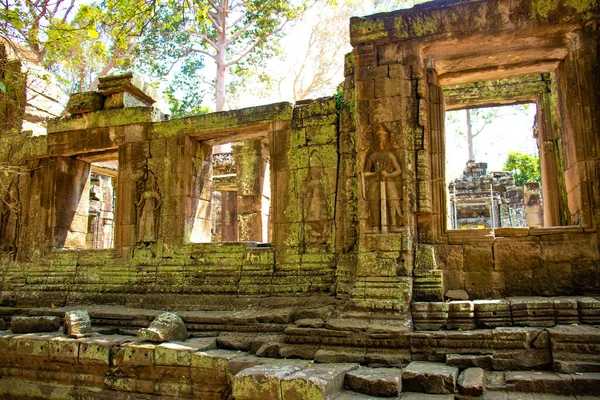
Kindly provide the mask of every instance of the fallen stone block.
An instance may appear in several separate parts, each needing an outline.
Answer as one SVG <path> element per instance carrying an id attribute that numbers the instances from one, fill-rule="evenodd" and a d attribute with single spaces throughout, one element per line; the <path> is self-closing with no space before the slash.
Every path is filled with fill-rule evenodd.
<path id="1" fill-rule="evenodd" d="M 398 368 L 361 368 L 348 372 L 345 377 L 344 386 L 348 389 L 357 392 L 369 395 L 387 397 L 398 396 L 402 390 L 402 371 Z"/>
<path id="2" fill-rule="evenodd" d="M 160 343 L 168 341 L 177 341 L 186 340 L 188 336 L 185 324 L 179 316 L 170 312 L 165 312 L 160 315 L 151 323 L 149 327 L 138 330 L 137 335 L 140 340 Z"/>
<path id="3" fill-rule="evenodd" d="M 60 326 L 60 318 L 51 316 L 38 316 L 26 317 L 14 316 L 11 321 L 10 330 L 14 333 L 24 333 L 47 332 L 53 332 L 58 330 Z"/>
<path id="4" fill-rule="evenodd" d="M 414 361 L 409 364 L 403 372 L 402 376 L 403 380 L 403 389 L 407 391 L 434 394 L 439 394 L 454 393 L 456 388 L 456 382 L 459 370 L 455 367 L 451 367 L 441 363 Z"/>
<path id="5" fill-rule="evenodd" d="M 457 383 L 459 391 L 461 394 L 469 396 L 478 396 L 482 395 L 485 390 L 485 374 L 483 368 L 468 368 L 459 375 Z"/>
<path id="6" fill-rule="evenodd" d="M 343 386 L 346 373 L 357 368 L 359 364 L 310 364 L 310 368 L 303 369 L 284 378 L 282 382 L 282 394 L 284 400 L 297 400 L 312 399 L 316 400 L 323 399 L 331 399 L 336 396 Z"/>
<path id="7" fill-rule="evenodd" d="M 88 336 L 91 334 L 91 322 L 90 317 L 87 311 L 83 310 L 65 311 L 64 321 L 64 325 L 63 329 L 65 334 L 70 337 L 76 338 L 80 338 Z"/>

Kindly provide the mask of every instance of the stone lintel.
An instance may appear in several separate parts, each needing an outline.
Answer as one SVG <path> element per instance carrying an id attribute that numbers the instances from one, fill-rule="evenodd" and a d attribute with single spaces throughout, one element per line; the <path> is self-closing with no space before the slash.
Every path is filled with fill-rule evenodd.
<path id="1" fill-rule="evenodd" d="M 161 122 L 153 126 L 153 137 L 168 137 L 182 134 L 191 136 L 198 140 L 205 141 L 211 141 L 211 145 L 267 136 L 272 129 L 279 129 L 283 127 L 274 127 L 274 123 L 291 121 L 293 108 L 291 103 L 287 102 L 266 105 L 222 112 L 218 112 Z"/>
<path id="2" fill-rule="evenodd" d="M 48 120 L 48 125 L 47 130 L 49 135 L 54 133 L 74 131 L 86 129 L 102 128 L 153 122 L 157 121 L 157 114 L 155 109 L 151 107 L 131 107 L 122 109 L 103 110 L 82 114 L 56 118 Z"/>
<path id="3" fill-rule="evenodd" d="M 149 106 L 152 106 L 156 101 L 157 93 L 141 76 L 133 72 L 129 72 L 124 74 L 104 76 L 99 78 L 98 92 L 103 95 L 109 95 L 117 93 L 128 93 L 132 95 L 137 99 Z"/>
<path id="4" fill-rule="evenodd" d="M 429 2 L 415 6 L 410 9 L 361 17 L 353 17 L 350 21 L 350 31 L 351 45 L 356 46 L 363 43 L 384 42 L 421 38 L 449 33 L 460 33 L 466 30 L 499 31 L 507 29 L 526 29 L 542 25 L 557 25 L 580 24 L 594 17 L 600 7 L 596 2 L 589 1 L 580 3 L 577 10 L 569 0 L 558 0 L 550 2 L 534 2 L 492 3 L 484 1 L 475 1 L 451 0 L 442 2 Z M 474 15 L 483 16 L 474 20 Z"/>
<path id="5" fill-rule="evenodd" d="M 458 85 L 447 86 L 443 88 L 446 107 L 447 111 L 458 109 L 483 106 L 513 104 L 536 101 L 540 94 L 548 90 L 547 82 L 543 78 L 542 74 L 538 74 L 520 77 L 500 79 L 482 82 L 476 82 Z"/>

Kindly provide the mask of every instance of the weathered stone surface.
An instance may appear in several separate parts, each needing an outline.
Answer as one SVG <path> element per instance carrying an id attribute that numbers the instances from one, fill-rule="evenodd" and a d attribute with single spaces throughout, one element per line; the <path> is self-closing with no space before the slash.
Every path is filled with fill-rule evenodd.
<path id="1" fill-rule="evenodd" d="M 325 322 L 321 319 L 320 318 L 316 318 L 314 319 L 301 319 L 296 321 L 295 323 L 298 327 L 317 328 L 322 328 L 325 326 Z"/>
<path id="2" fill-rule="evenodd" d="M 446 354 L 446 361 L 447 365 L 460 368 L 469 368 L 478 367 L 487 370 L 492 370 L 492 362 L 493 358 L 491 354 Z"/>
<path id="3" fill-rule="evenodd" d="M 274 399 L 272 400 L 282 399 L 282 380 L 286 377 L 298 372 L 301 368 L 293 366 L 277 365 L 261 365 L 245 369 L 236 374 L 233 378 L 233 383 L 232 394 L 234 398 L 245 399 Z"/>
<path id="4" fill-rule="evenodd" d="M 184 321 L 177 315 L 169 311 L 158 316 L 150 325 L 147 329 L 143 328 L 138 331 L 137 336 L 140 340 L 155 342 L 161 342 L 177 340 L 186 340 L 188 336 L 187 330 Z"/>
<path id="5" fill-rule="evenodd" d="M 92 330 L 91 321 L 88 312 L 84 310 L 77 310 L 65 312 L 64 321 L 64 333 L 68 336 L 76 338 L 88 336 L 91 334 L 91 328 Z"/>
<path id="6" fill-rule="evenodd" d="M 398 368 L 365 368 L 363 367 L 347 373 L 344 382 L 344 387 L 350 390 L 361 393 L 374 396 L 390 397 L 399 395 L 402 391 L 402 370 Z"/>
<path id="7" fill-rule="evenodd" d="M 445 292 L 445 298 L 448 300 L 469 300 L 469 294 L 465 291 L 461 289 L 452 289 Z"/>
<path id="8" fill-rule="evenodd" d="M 460 393 L 464 395 L 473 396 L 478 396 L 482 395 L 485 389 L 485 374 L 483 368 L 469 368 L 460 373 L 457 382 L 458 388 Z"/>
<path id="9" fill-rule="evenodd" d="M 58 317 L 45 316 L 29 317 L 17 317 L 12 318 L 10 326 L 10 330 L 14 333 L 23 333 L 46 332 L 53 332 L 58 330 L 60 326 L 60 318 Z"/>
<path id="10" fill-rule="evenodd" d="M 104 104 L 104 96 L 98 93 L 93 91 L 88 92 L 72 93 L 69 98 L 67 105 L 66 110 L 69 114 L 78 114 L 90 112 L 97 111 L 102 109 Z"/>
<path id="11" fill-rule="evenodd" d="M 508 371 L 505 373 L 506 385 L 512 390 L 520 392 L 539 393 L 549 393 L 567 395 L 576 393 L 573 383 L 572 376 L 545 371 Z"/>
<path id="12" fill-rule="evenodd" d="M 402 375 L 403 381 L 403 390 L 407 391 L 437 394 L 454 393 L 456 386 L 456 382 L 458 374 L 458 368 L 448 366 L 441 363 L 414 361 L 407 366 Z"/>
<path id="13" fill-rule="evenodd" d="M 256 334 L 236 333 L 228 332 L 224 332 L 219 334 L 217 338 L 217 342 L 218 346 L 227 349 L 247 351 L 251 350 L 252 344 L 255 338 Z"/>
<path id="14" fill-rule="evenodd" d="M 282 385 L 282 398 L 286 400 L 323 399 L 333 399 L 342 388 L 344 381 L 344 377 L 346 373 L 353 370 L 358 367 L 358 364 L 311 364 L 310 368 L 306 368 L 283 378 Z"/>

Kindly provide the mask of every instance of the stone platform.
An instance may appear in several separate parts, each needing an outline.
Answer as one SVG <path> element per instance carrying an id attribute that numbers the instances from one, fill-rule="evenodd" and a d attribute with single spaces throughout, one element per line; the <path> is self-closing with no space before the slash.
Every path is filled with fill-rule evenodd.
<path id="1" fill-rule="evenodd" d="M 331 399 L 370 399 L 389 398 L 442 400 L 475 398 L 488 399 L 587 399 L 600 394 L 600 373 L 559 374 L 546 371 L 527 371 L 485 372 L 481 367 L 463 368 L 435 362 L 412 362 L 403 367 L 369 368 L 356 363 L 319 363 L 312 360 L 284 359 L 258 357 L 242 351 L 217 349 L 218 338 L 200 338 L 157 344 L 136 341 L 134 337 L 123 335 L 95 335 L 81 339 L 71 339 L 60 333 L 16 335 L 5 331 L 0 333 L 0 361 L 1 365 L 0 394 L 1 398 L 56 399 L 173 399 L 177 398 L 270 400 Z"/>

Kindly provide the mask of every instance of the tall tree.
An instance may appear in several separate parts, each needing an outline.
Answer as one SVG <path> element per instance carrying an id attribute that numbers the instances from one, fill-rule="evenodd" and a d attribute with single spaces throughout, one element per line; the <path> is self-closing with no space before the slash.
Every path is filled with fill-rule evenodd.
<path id="1" fill-rule="evenodd" d="M 187 54 L 196 53 L 202 54 L 213 61 L 216 69 L 214 79 L 211 83 L 214 90 L 215 104 L 217 112 L 225 109 L 226 95 L 227 73 L 232 72 L 239 76 L 247 73 L 251 70 L 264 63 L 268 57 L 274 55 L 277 49 L 277 38 L 281 37 L 283 28 L 292 20 L 298 17 L 307 7 L 306 2 L 296 6 L 285 0 L 262 1 L 256 0 L 195 0 L 191 5 L 191 10 L 194 20 L 189 22 L 188 27 L 190 42 L 187 48 Z"/>

